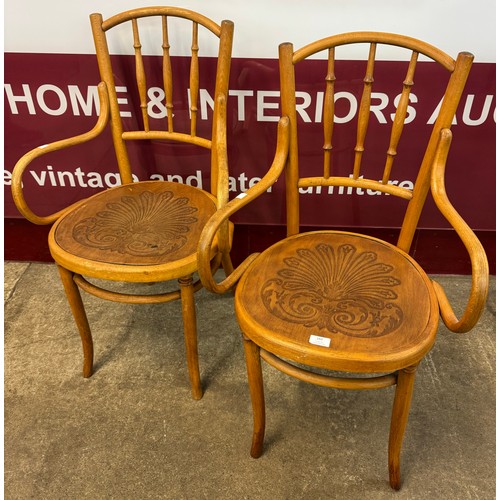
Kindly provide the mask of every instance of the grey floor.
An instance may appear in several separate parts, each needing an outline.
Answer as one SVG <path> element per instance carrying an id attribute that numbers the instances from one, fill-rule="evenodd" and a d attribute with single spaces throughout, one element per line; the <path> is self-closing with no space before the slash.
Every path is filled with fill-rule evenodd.
<path id="1" fill-rule="evenodd" d="M 5 498 L 12 499 L 365 499 L 495 499 L 495 280 L 491 281 L 491 293 L 485 313 L 473 333 L 455 336 L 441 328 L 435 348 L 420 365 L 402 458 L 403 489 L 396 493 L 389 488 L 386 464 L 387 439 L 393 388 L 376 391 L 340 391 L 304 384 L 265 366 L 268 425 L 264 453 L 258 461 L 250 457 L 251 414 L 241 340 L 230 297 L 198 292 L 199 348 L 205 392 L 202 401 L 191 400 L 185 365 L 179 302 L 155 306 L 115 304 L 84 296 L 95 338 L 96 372 L 90 379 L 82 379 L 80 343 L 54 265 L 6 262 L 5 267 L 5 405 L 4 444 Z M 452 296 L 462 305 L 467 298 L 468 277 L 438 277 Z"/>

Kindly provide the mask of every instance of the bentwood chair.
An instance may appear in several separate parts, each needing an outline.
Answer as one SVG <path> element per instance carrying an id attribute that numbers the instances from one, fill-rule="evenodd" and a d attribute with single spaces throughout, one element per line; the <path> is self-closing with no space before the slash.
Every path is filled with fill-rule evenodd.
<path id="1" fill-rule="evenodd" d="M 167 302 L 181 298 L 188 369 L 193 399 L 202 398 L 198 356 L 194 292 L 202 287 L 200 281 L 193 283 L 193 275 L 197 270 L 196 250 L 201 230 L 208 219 L 226 202 L 228 195 L 227 165 L 218 159 L 226 155 L 226 110 L 234 23 L 225 20 L 219 25 L 201 14 L 174 7 L 147 7 L 126 11 L 103 21 L 102 14 L 94 13 L 90 17 L 101 81 L 99 85 L 100 113 L 96 126 L 88 133 L 39 147 L 23 156 L 16 165 L 12 180 L 12 190 L 15 203 L 22 214 L 36 224 L 53 224 L 49 236 L 49 248 L 58 268 L 83 344 L 83 376 L 90 377 L 93 371 L 93 340 L 79 289 L 104 299 L 134 304 Z M 23 197 L 22 176 L 30 162 L 43 155 L 93 140 L 105 130 L 109 121 L 122 185 L 106 190 L 48 216 L 34 215 Z M 205 190 L 190 185 L 160 180 L 134 182 L 129 142 L 140 142 L 149 147 L 159 141 L 177 145 L 172 155 L 182 150 L 201 162 L 195 168 L 205 168 L 209 189 Z M 117 97 L 116 85 L 123 85 L 124 81 L 114 82 L 120 66 L 131 60 L 136 81 L 126 82 L 131 93 L 136 91 L 130 102 L 138 101 L 137 114 L 122 120 L 123 100 Z M 211 259 L 214 270 L 222 263 L 227 273 L 232 271 L 229 252 L 233 230 L 227 225 L 213 246 Z M 201 78 L 214 100 L 213 120 L 200 121 L 198 108 Z M 91 282 L 88 278 L 145 284 L 140 294 L 117 292 Z M 146 284 L 178 279 L 178 290 L 153 295 Z M 162 57 L 142 56 L 141 33 L 146 43 L 151 41 L 154 28 L 158 34 L 157 51 Z M 170 46 L 175 38 L 182 47 L 190 47 L 191 57 L 171 57 Z M 211 47 L 217 57 L 203 61 L 199 52 L 202 39 Z M 110 53 L 109 47 L 128 45 L 131 54 L 121 58 Z M 185 42 L 179 34 L 185 31 L 191 35 Z M 139 163 L 149 161 L 139 155 Z M 164 160 L 174 161 L 166 154 Z M 153 153 L 145 158 L 156 158 Z M 179 81 L 183 75 L 187 81 Z"/>
<path id="2" fill-rule="evenodd" d="M 461 52 L 455 60 L 431 45 L 405 36 L 384 33 L 356 32 L 333 36 L 315 42 L 295 51 L 289 42 L 279 47 L 282 118 L 278 127 L 276 159 L 267 174 L 241 197 L 230 202 L 208 222 L 202 233 L 199 250 L 199 266 L 203 283 L 212 291 L 222 293 L 236 284 L 235 311 L 243 336 L 254 421 L 251 456 L 257 458 L 262 454 L 265 426 L 265 411 L 261 358 L 277 369 L 300 380 L 337 389 L 377 389 L 396 385 L 390 430 L 388 453 L 390 486 L 400 489 L 400 452 L 410 407 L 415 374 L 420 361 L 433 347 L 440 317 L 452 332 L 467 332 L 476 324 L 485 303 L 488 284 L 488 265 L 484 250 L 475 235 L 452 206 L 445 191 L 444 171 L 452 136 L 450 129 L 473 59 L 471 53 Z M 252 254 L 226 279 L 217 284 L 210 271 L 211 247 L 219 227 L 235 212 L 261 194 L 277 180 L 284 169 L 286 182 L 287 237 L 259 254 Z M 402 224 L 397 245 L 363 234 L 337 230 L 300 232 L 299 205 L 310 186 L 359 188 L 374 191 L 372 211 L 395 197 L 406 203 L 401 211 Z M 468 303 L 461 318 L 457 319 L 442 287 L 430 278 L 408 253 L 429 189 L 438 208 L 456 231 L 469 253 L 472 265 L 472 285 Z M 400 95 L 391 124 L 387 128 L 388 144 L 383 155 L 371 155 L 367 133 L 371 119 L 370 102 L 380 62 L 375 56 L 386 45 L 403 52 L 409 62 L 401 76 Z M 313 65 L 322 67 L 323 110 L 316 143 L 320 155 L 303 155 L 299 148 L 300 139 L 314 124 L 303 122 L 296 104 L 296 91 L 312 88 L 296 86 L 297 68 L 302 66 L 302 77 L 312 81 Z M 410 94 L 418 95 L 419 110 L 428 91 L 433 91 L 432 110 L 443 99 L 434 124 L 426 136 L 414 137 L 410 148 L 403 140 L 416 129 L 408 124 Z M 359 97 L 357 126 L 334 121 L 337 86 Z M 418 171 L 413 189 L 391 183 L 404 162 L 416 165 Z M 342 48 L 361 44 L 368 57 L 366 64 L 338 59 Z M 443 80 L 435 79 L 429 65 L 442 69 Z M 327 56 L 308 63 L 306 59 L 319 53 Z M 345 200 L 346 210 L 353 209 L 352 202 Z M 338 372 L 351 373 L 344 378 Z M 307 149 L 312 150 L 312 138 Z"/>

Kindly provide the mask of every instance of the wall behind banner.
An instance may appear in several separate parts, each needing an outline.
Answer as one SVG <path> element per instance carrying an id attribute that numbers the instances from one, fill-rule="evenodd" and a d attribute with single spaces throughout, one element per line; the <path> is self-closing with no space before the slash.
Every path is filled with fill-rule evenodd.
<path id="1" fill-rule="evenodd" d="M 370 30 L 397 32 L 425 40 L 455 57 L 460 50 L 475 53 L 475 62 L 453 127 L 454 141 L 448 167 L 450 198 L 474 230 L 491 231 L 495 229 L 495 47 L 494 2 L 490 0 L 445 2 L 425 1 L 414 3 L 389 0 L 377 5 L 359 0 L 348 2 L 319 0 L 311 4 L 281 0 L 270 2 L 217 1 L 205 2 L 199 0 L 177 3 L 183 7 L 198 11 L 219 22 L 226 18 L 235 21 L 235 33 L 229 107 L 229 147 L 232 196 L 245 191 L 266 172 L 274 151 L 276 128 L 279 112 L 279 79 L 277 63 L 277 47 L 280 42 L 291 41 L 298 47 L 324 36 L 347 31 Z M 120 11 L 151 4 L 143 1 L 122 1 L 119 6 L 96 0 L 82 2 L 5 0 L 5 81 L 4 86 L 5 142 L 4 186 L 6 218 L 20 217 L 11 199 L 10 178 L 13 166 L 22 154 L 37 146 L 86 131 L 94 125 L 98 109 L 96 86 L 99 80 L 88 16 L 92 12 L 102 12 L 105 18 Z M 42 213 L 49 213 L 69 203 L 117 183 L 117 169 L 110 137 L 105 133 L 90 147 L 46 157 L 26 173 L 25 184 L 31 206 Z M 304 192 L 307 204 L 320 200 L 320 211 L 305 211 L 304 224 L 349 227 L 396 227 L 400 224 L 402 209 L 390 205 L 386 212 L 373 217 L 378 194 L 359 190 Z M 375 75 L 376 84 L 370 133 L 386 137 L 398 92 L 404 78 L 400 76 L 402 65 L 391 53 Z M 137 178 L 169 179 L 206 187 L 193 158 L 159 147 L 155 164 L 137 164 Z M 234 218 L 238 223 L 279 225 L 283 223 L 282 185 L 278 184 L 249 209 Z M 304 113 L 301 118 L 306 136 L 315 130 L 322 95 L 312 88 L 303 88 Z M 431 131 L 433 114 L 439 102 L 418 107 L 425 92 L 415 93 L 413 130 L 416 135 Z M 420 224 L 427 228 L 448 228 L 442 216 L 428 202 Z M 413 176 L 414 165 L 401 166 L 395 175 L 395 182 L 409 184 Z M 162 106 L 154 89 L 150 94 L 150 117 L 162 119 Z M 211 97 L 202 90 L 200 108 L 207 117 L 211 112 Z M 350 111 L 358 104 L 347 96 L 341 118 L 348 123 Z M 124 87 L 119 89 L 124 102 L 122 112 L 127 113 L 131 90 Z M 307 71 L 324 79 L 319 61 L 312 61 Z M 337 203 L 348 201 L 356 210 L 337 210 Z M 207 66 L 215 54 L 210 48 L 204 55 Z M 347 53 L 347 60 L 355 60 L 365 54 Z M 157 50 L 145 44 L 144 53 L 155 54 Z M 122 47 L 112 47 L 113 52 L 120 53 Z M 180 58 L 188 53 L 178 52 Z"/>

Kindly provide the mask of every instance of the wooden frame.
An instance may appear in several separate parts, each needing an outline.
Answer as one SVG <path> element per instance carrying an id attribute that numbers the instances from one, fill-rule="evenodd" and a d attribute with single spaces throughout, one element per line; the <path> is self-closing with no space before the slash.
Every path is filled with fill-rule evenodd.
<path id="1" fill-rule="evenodd" d="M 400 454 L 411 401 L 416 368 L 433 345 L 440 316 L 452 332 L 467 332 L 477 323 L 485 304 L 488 286 L 488 266 L 485 253 L 478 239 L 453 207 L 445 192 L 444 172 L 451 139 L 450 128 L 474 57 L 463 51 L 456 60 L 429 44 L 409 37 L 388 33 L 357 32 L 336 35 L 312 43 L 295 51 L 291 42 L 279 46 L 282 116 L 279 124 L 275 160 L 264 178 L 240 197 L 231 201 L 210 219 L 201 236 L 198 255 L 200 274 L 204 287 L 221 294 L 236 286 L 235 309 L 243 338 L 254 421 L 251 456 L 257 459 L 263 452 L 265 425 L 264 388 L 261 359 L 284 373 L 304 381 L 328 387 L 347 389 L 375 389 L 396 385 L 389 438 L 389 477 L 391 488 L 400 489 Z M 397 246 L 360 234 L 332 230 L 300 233 L 299 189 L 310 186 L 346 186 L 376 190 L 399 197 L 408 202 Z M 284 172 L 286 186 L 287 237 L 259 254 L 250 255 L 229 277 L 219 283 L 215 282 L 209 268 L 211 246 L 219 228 L 236 212 L 265 192 Z M 424 270 L 407 254 L 429 189 L 438 208 L 456 231 L 469 253 L 472 265 L 472 284 L 468 303 L 461 318 L 457 319 L 442 287 L 429 279 Z M 403 129 L 411 90 L 414 84 L 419 53 L 429 57 L 449 73 L 448 83 L 439 113 L 427 143 L 413 190 L 390 185 L 389 181 Z M 381 169 L 380 181 L 362 177 L 364 149 L 370 112 L 370 101 L 376 63 L 376 49 L 380 43 L 408 49 L 410 60 L 392 127 L 385 162 Z M 352 174 L 348 177 L 336 175 L 332 161 L 336 70 L 335 52 L 341 45 L 368 44 L 368 57 L 359 107 Z M 295 66 L 318 51 L 327 51 L 323 117 L 323 177 L 300 176 L 299 135 L 297 128 Z M 365 375 L 344 378 L 319 374 L 317 368 Z"/>
<path id="2" fill-rule="evenodd" d="M 226 20 L 219 25 L 199 13 L 174 7 L 145 7 L 120 13 L 106 20 L 98 13 L 91 14 L 90 19 L 101 80 L 99 87 L 100 113 L 95 127 L 87 133 L 39 147 L 23 156 L 16 164 L 12 178 L 12 191 L 15 204 L 26 218 L 36 224 L 53 224 L 49 236 L 50 252 L 58 266 L 63 284 L 81 337 L 84 357 L 83 373 L 86 378 L 92 375 L 94 350 L 91 332 L 80 293 L 80 289 L 103 299 L 131 304 L 168 302 L 177 299 L 181 299 L 187 362 L 193 398 L 200 399 L 203 394 L 199 370 L 194 293 L 201 288 L 201 281 L 193 283 L 193 275 L 197 270 L 196 248 L 203 225 L 228 199 L 228 182 L 226 134 L 226 110 L 234 23 Z M 38 157 L 63 149 L 90 142 L 101 134 L 109 123 L 111 131 L 122 185 L 99 193 L 48 216 L 39 216 L 30 209 L 23 193 L 22 176 L 28 165 Z M 210 190 L 206 192 L 196 188 L 165 181 L 134 182 L 126 141 L 163 140 L 195 145 L 210 151 Z M 114 27 L 125 23 L 130 24 L 136 72 L 136 84 L 140 99 L 140 110 L 143 126 L 142 130 L 124 131 L 115 87 L 114 70 L 108 46 L 108 36 Z M 190 130 L 177 130 L 173 110 L 172 90 L 175 85 L 170 54 L 169 23 L 172 19 L 192 24 L 191 59 L 188 85 L 190 89 Z M 165 130 L 154 129 L 149 119 L 147 108 L 147 79 L 141 47 L 140 18 L 157 17 L 161 34 L 161 70 L 164 85 L 166 114 Z M 214 112 L 210 137 L 198 135 L 197 116 L 200 70 L 198 33 L 201 26 L 217 39 L 218 51 L 214 85 Z M 91 283 L 87 277 L 116 281 L 147 283 L 176 279 L 180 285 L 177 291 L 158 294 L 116 293 Z M 229 254 L 232 238 L 232 225 L 225 223 L 211 249 L 212 273 L 222 264 L 228 274 L 233 270 Z"/>

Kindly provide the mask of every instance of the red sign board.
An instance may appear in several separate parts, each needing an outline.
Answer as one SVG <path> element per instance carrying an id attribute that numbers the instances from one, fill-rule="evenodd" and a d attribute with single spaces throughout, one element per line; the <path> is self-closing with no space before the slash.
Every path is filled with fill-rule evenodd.
<path id="1" fill-rule="evenodd" d="M 99 78 L 95 57 L 91 55 L 33 54 L 7 53 L 5 57 L 4 107 L 5 111 L 5 163 L 4 167 L 5 217 L 19 217 L 10 193 L 10 176 L 15 163 L 22 155 L 35 147 L 91 130 L 98 113 L 97 85 Z M 447 168 L 447 185 L 449 197 L 468 223 L 476 230 L 495 229 L 495 64 L 475 63 L 456 116 L 453 144 Z M 244 192 L 265 174 L 273 158 L 279 109 L 279 76 L 277 60 L 233 58 L 228 109 L 228 137 L 231 196 Z M 47 214 L 119 182 L 111 137 L 108 131 L 91 143 L 43 157 L 26 170 L 24 181 L 28 201 L 36 213 Z M 399 227 L 405 203 L 375 191 L 337 187 L 303 189 L 302 224 L 335 227 Z M 435 89 L 445 85 L 446 72 L 433 64 L 423 63 L 417 71 L 405 128 L 393 172 L 393 182 L 411 188 L 439 103 Z M 375 67 L 371 114 L 361 173 L 375 179 L 381 176 L 397 100 L 405 77 L 406 63 L 381 61 Z M 208 188 L 208 179 L 200 173 L 209 161 L 209 153 L 190 146 L 154 143 L 132 145 L 131 159 L 137 179 L 166 179 Z M 323 138 L 321 118 L 325 71 L 324 61 L 303 62 L 297 70 L 301 165 L 309 176 L 321 175 Z M 362 93 L 363 63 L 355 61 L 339 61 L 336 85 L 336 109 L 333 166 L 343 176 L 352 165 L 356 126 L 355 113 Z M 284 222 L 284 187 L 280 180 L 269 192 L 234 217 L 235 222 L 254 224 L 280 224 Z M 138 121 L 135 89 L 127 87 L 132 80 L 133 62 L 128 56 L 121 56 L 120 73 L 116 75 L 116 84 L 126 128 Z M 199 111 L 202 125 L 208 133 L 213 102 L 208 83 L 213 77 L 215 60 L 206 58 L 201 61 L 201 81 Z M 150 81 L 148 113 L 153 123 L 165 121 L 165 110 L 161 101 L 160 82 Z M 449 227 L 429 200 L 421 220 L 421 227 L 434 228 Z M 180 89 L 177 100 L 187 108 L 187 89 Z M 178 58 L 179 71 L 188 70 L 182 59 Z"/>

